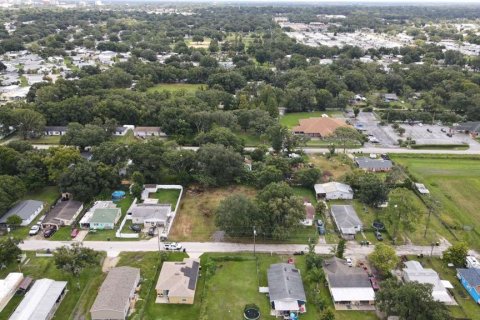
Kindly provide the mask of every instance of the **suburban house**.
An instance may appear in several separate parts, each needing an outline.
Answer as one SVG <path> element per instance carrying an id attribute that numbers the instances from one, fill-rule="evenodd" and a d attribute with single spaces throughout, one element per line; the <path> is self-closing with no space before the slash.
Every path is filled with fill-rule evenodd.
<path id="1" fill-rule="evenodd" d="M 463 133 L 477 135 L 480 133 L 480 121 L 476 121 L 478 122 L 467 122 L 461 123 L 457 125 L 452 128 L 453 131 Z"/>
<path id="2" fill-rule="evenodd" d="M 334 303 L 335 309 L 340 310 L 351 310 L 353 305 L 364 310 L 374 310 L 375 293 L 367 273 L 361 268 L 348 266 L 346 260 L 335 257 L 323 261 L 323 267 L 328 285 L 328 287 Z"/>
<path id="3" fill-rule="evenodd" d="M 0 280 L 0 312 L 3 310 L 10 300 L 15 294 L 18 287 L 23 280 L 24 277 L 22 273 L 14 272 L 8 274 L 6 278 Z"/>
<path id="4" fill-rule="evenodd" d="M 342 237 L 347 240 L 354 240 L 356 233 L 362 231 L 363 225 L 356 212 L 353 206 L 349 205 L 332 205 L 330 209 L 331 215 Z"/>
<path id="5" fill-rule="evenodd" d="M 374 172 L 386 172 L 391 170 L 393 165 L 391 161 L 392 160 L 377 159 L 373 159 L 365 157 L 361 157 L 359 158 L 355 158 L 355 163 L 358 167 L 359 168 L 365 171 Z"/>
<path id="6" fill-rule="evenodd" d="M 114 229 L 115 224 L 117 223 L 121 216 L 121 209 L 117 207 L 115 203 L 111 201 L 97 201 L 84 215 L 80 221 L 80 227 L 88 229 Z"/>
<path id="7" fill-rule="evenodd" d="M 157 293 L 156 303 L 179 304 L 193 304 L 195 295 L 197 281 L 199 276 L 200 262 L 198 259 L 190 259 L 186 258 L 181 262 L 164 262 L 155 288 Z"/>
<path id="8" fill-rule="evenodd" d="M 419 193 L 424 194 L 428 194 L 430 193 L 428 189 L 426 188 L 424 184 L 419 183 L 415 183 L 415 187 L 418 191 Z"/>
<path id="9" fill-rule="evenodd" d="M 46 126 L 44 130 L 45 135 L 50 136 L 60 136 L 66 134 L 67 130 L 67 127 L 65 126 Z"/>
<path id="10" fill-rule="evenodd" d="M 163 132 L 162 131 L 160 127 L 137 127 L 132 131 L 134 132 L 134 136 L 145 138 L 146 137 L 155 136 L 159 137 L 160 136 L 165 136 L 167 135 Z"/>
<path id="11" fill-rule="evenodd" d="M 67 291 L 66 289 L 67 283 L 66 281 L 57 281 L 49 279 L 38 279 L 34 284 L 17 307 L 14 313 L 10 316 L 9 320 L 48 320 L 52 319 L 57 309 L 64 297 Z"/>
<path id="12" fill-rule="evenodd" d="M 306 226 L 312 226 L 315 214 L 315 207 L 306 199 L 304 200 L 305 214 L 305 219 L 301 221 L 302 224 Z"/>
<path id="13" fill-rule="evenodd" d="M 411 282 L 415 281 L 424 284 L 429 284 L 433 285 L 433 289 L 432 294 L 433 299 L 439 301 L 448 305 L 456 305 L 456 302 L 446 289 L 449 288 L 453 288 L 450 282 L 445 280 L 440 280 L 438 273 L 432 269 L 428 268 L 423 268 L 419 261 L 408 261 L 404 263 L 405 267 L 402 273 L 403 280 L 406 282 Z"/>
<path id="14" fill-rule="evenodd" d="M 122 126 L 120 127 L 116 127 L 114 132 L 112 133 L 116 136 L 125 136 L 129 129 L 130 131 L 131 127 L 127 126 Z"/>
<path id="15" fill-rule="evenodd" d="M 267 274 L 268 288 L 270 303 L 272 310 L 271 314 L 277 317 L 289 317 L 291 313 L 297 314 L 306 312 L 306 297 L 300 272 L 293 264 L 280 263 L 270 265 Z"/>
<path id="16" fill-rule="evenodd" d="M 47 214 L 42 223 L 42 227 L 45 228 L 53 227 L 57 229 L 62 226 L 67 226 L 72 225 L 83 209 L 83 202 L 63 198 L 55 204 Z"/>
<path id="17" fill-rule="evenodd" d="M 299 135 L 306 135 L 306 136 L 319 138 L 326 137 L 332 135 L 337 128 L 342 127 L 347 127 L 348 125 L 343 120 L 334 118 L 326 117 L 320 117 L 316 118 L 299 119 L 299 125 L 292 128 L 293 133 Z"/>
<path id="18" fill-rule="evenodd" d="M 116 267 L 111 269 L 100 288 L 97 296 L 90 310 L 91 320 L 125 320 L 127 317 L 131 306 L 135 301 L 135 295 L 140 279 L 140 269 L 131 267 L 124 266 L 122 267 Z"/>
<path id="19" fill-rule="evenodd" d="M 457 270 L 457 276 L 466 290 L 477 304 L 480 304 L 480 269 L 476 268 L 470 268 L 466 269 L 462 268 Z"/>
<path id="20" fill-rule="evenodd" d="M 172 213 L 171 206 L 170 204 L 146 203 L 133 203 L 127 212 L 127 215 L 130 215 L 133 224 L 144 224 L 145 227 L 156 226 L 165 226 Z"/>
<path id="21" fill-rule="evenodd" d="M 349 185 L 337 182 L 327 182 L 329 183 L 317 184 L 314 185 L 315 192 L 317 199 L 333 200 L 336 199 L 353 199 L 354 193 L 352 189 Z"/>
<path id="22" fill-rule="evenodd" d="M 7 224 L 8 218 L 15 215 L 21 218 L 22 220 L 21 226 L 26 226 L 30 224 L 38 215 L 43 210 L 44 206 L 43 202 L 35 200 L 26 200 L 18 203 L 3 215 L 0 219 L 0 224 Z"/>
<path id="23" fill-rule="evenodd" d="M 396 102 L 400 100 L 399 99 L 398 96 L 394 93 L 386 93 L 382 96 L 384 97 L 384 101 L 388 103 L 392 102 Z"/>

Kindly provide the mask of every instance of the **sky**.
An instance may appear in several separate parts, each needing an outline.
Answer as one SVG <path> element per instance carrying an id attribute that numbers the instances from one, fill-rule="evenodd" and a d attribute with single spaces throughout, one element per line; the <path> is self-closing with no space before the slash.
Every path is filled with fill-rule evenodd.
<path id="1" fill-rule="evenodd" d="M 218 3 L 257 3 L 276 4 L 280 3 L 287 4 L 305 4 L 305 3 L 322 5 L 320 4 L 336 4 L 340 3 L 345 4 L 352 4 L 375 3 L 385 3 L 406 4 L 404 3 L 413 4 L 426 4 L 424 3 L 433 4 L 454 4 L 469 3 L 480 4 L 480 0 L 412 0 L 328 0 L 324 1 L 314 0 L 215 0 L 217 1 L 209 0 L 173 0 L 175 2 L 189 2 Z M 158 2 L 172 2 L 172 0 L 162 0 L 158 0 Z M 150 0 L 148 1 L 155 2 L 155 0 Z"/>

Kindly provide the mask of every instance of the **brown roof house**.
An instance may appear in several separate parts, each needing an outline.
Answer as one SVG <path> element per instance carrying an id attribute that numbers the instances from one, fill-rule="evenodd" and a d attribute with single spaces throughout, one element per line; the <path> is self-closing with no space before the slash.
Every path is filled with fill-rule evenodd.
<path id="1" fill-rule="evenodd" d="M 343 120 L 334 118 L 326 117 L 319 117 L 321 118 L 316 118 L 300 119 L 298 126 L 292 128 L 293 134 L 303 135 L 320 138 L 326 137 L 332 135 L 337 128 L 342 127 L 347 127 L 348 125 Z"/>
<path id="2" fill-rule="evenodd" d="M 125 320 L 127 317 L 131 306 L 135 301 L 135 295 L 136 289 L 140 280 L 140 269 L 125 266 L 121 267 L 112 268 L 109 272 L 101 287 L 93 305 L 90 310 L 91 318 L 93 320 Z"/>
<path id="3" fill-rule="evenodd" d="M 193 304 L 194 300 L 197 281 L 199 274 L 200 263 L 199 260 L 186 258 L 181 262 L 164 262 L 159 277 L 156 287 L 157 294 L 156 303 L 183 304 Z"/>

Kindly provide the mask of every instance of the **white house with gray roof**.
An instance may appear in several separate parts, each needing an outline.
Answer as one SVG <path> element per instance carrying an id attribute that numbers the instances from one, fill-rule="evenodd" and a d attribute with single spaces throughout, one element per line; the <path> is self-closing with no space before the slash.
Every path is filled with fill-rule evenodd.
<path id="1" fill-rule="evenodd" d="M 268 287 L 270 303 L 272 309 L 272 313 L 277 317 L 289 316 L 292 312 L 296 314 L 306 312 L 306 297 L 300 271 L 292 264 L 284 263 L 270 264 L 270 266 L 267 272 Z"/>
<path id="2" fill-rule="evenodd" d="M 19 216 L 22 220 L 21 226 L 26 226 L 30 224 L 38 215 L 43 210 L 44 206 L 43 202 L 35 200 L 26 200 L 20 202 L 13 207 L 6 213 L 0 218 L 0 224 L 6 224 L 9 217 L 14 216 Z"/>
<path id="3" fill-rule="evenodd" d="M 145 227 L 156 226 L 166 226 L 168 220 L 172 214 L 172 209 L 170 204 L 147 203 L 133 203 L 127 212 L 127 213 L 131 218 L 133 224 L 144 224 Z"/>
<path id="4" fill-rule="evenodd" d="M 334 258 L 323 260 L 323 267 L 331 296 L 336 310 L 352 310 L 351 306 L 362 306 L 362 310 L 374 310 L 375 293 L 366 271 L 361 268 L 348 266 L 346 260 L 335 257 Z"/>
<path id="5" fill-rule="evenodd" d="M 386 172 L 391 170 L 393 165 L 391 161 L 390 160 L 378 159 L 372 159 L 365 157 L 358 157 L 360 158 L 355 158 L 355 163 L 358 167 L 359 168 L 365 171 L 374 172 Z"/>
<path id="6" fill-rule="evenodd" d="M 347 200 L 353 199 L 354 193 L 352 189 L 349 185 L 338 182 L 327 182 L 329 183 L 317 184 L 314 185 L 315 192 L 317 199 L 333 200 L 336 199 L 349 199 Z"/>
<path id="7" fill-rule="evenodd" d="M 135 295 L 136 289 L 140 280 L 140 269 L 126 266 L 113 268 L 109 272 L 101 287 L 93 305 L 90 310 L 91 318 L 93 320 L 125 320 L 127 317 L 131 306 L 135 299 Z"/>
<path id="8" fill-rule="evenodd" d="M 344 239 L 351 240 L 355 238 L 356 233 L 362 231 L 363 225 L 354 208 L 350 205 L 332 205 L 330 209 L 331 215 L 341 235 Z"/>

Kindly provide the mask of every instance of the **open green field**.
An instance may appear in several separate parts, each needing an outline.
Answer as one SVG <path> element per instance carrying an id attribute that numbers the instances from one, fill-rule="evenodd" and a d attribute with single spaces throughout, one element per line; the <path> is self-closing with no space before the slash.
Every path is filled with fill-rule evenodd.
<path id="1" fill-rule="evenodd" d="M 35 257 L 34 252 L 27 252 L 27 259 L 24 264 L 19 267 L 16 263 L 8 266 L 0 271 L 0 278 L 4 278 L 8 273 L 21 271 L 26 276 L 30 276 L 36 279 L 46 278 L 63 281 L 68 281 L 67 287 L 68 291 L 55 314 L 54 319 L 64 320 L 79 319 L 87 314 L 96 296 L 96 293 L 104 278 L 100 265 L 96 267 L 91 267 L 82 271 L 80 276 L 73 276 L 56 268 L 53 258 L 49 257 Z M 0 314 L 0 320 L 6 320 L 20 303 L 23 297 L 15 296 L 7 305 L 5 309 Z"/>
<path id="2" fill-rule="evenodd" d="M 149 88 L 148 87 L 147 93 L 152 93 L 157 92 L 168 91 L 174 93 L 183 91 L 187 93 L 188 94 L 193 94 L 197 91 L 206 86 L 205 84 L 196 84 L 174 83 L 166 83 L 164 84 L 159 84 L 153 87 Z"/>
<path id="3" fill-rule="evenodd" d="M 478 195 L 480 192 L 480 158 L 470 157 L 412 157 L 397 155 L 393 157 L 395 162 L 405 167 L 417 181 L 426 185 L 433 197 L 441 202 L 441 207 L 439 215 L 440 221 L 434 217 L 431 221 L 436 220 L 448 226 L 451 232 L 444 228 L 444 235 L 449 241 L 462 240 L 468 242 L 470 246 L 476 249 L 480 248 L 480 212 L 478 209 L 480 206 L 480 198 Z"/>
<path id="4" fill-rule="evenodd" d="M 258 286 L 267 286 L 267 269 L 272 263 L 286 262 L 289 256 L 261 254 L 257 254 L 257 261 L 251 253 L 228 256 L 214 253 L 202 255 L 201 260 L 202 270 L 197 285 L 194 305 L 176 305 L 154 304 L 156 293 L 154 289 L 160 270 L 160 262 L 158 253 L 126 253 L 122 254 L 118 265 L 126 265 L 140 268 L 143 281 L 140 293 L 141 300 L 136 303 L 136 311 L 129 319 L 162 320 L 180 320 L 203 319 L 214 320 L 235 319 L 243 319 L 243 310 L 246 304 L 256 304 L 261 310 L 261 319 L 275 319 L 269 315 L 270 310 L 268 296 L 258 292 Z M 295 257 L 296 266 L 300 269 L 307 295 L 307 313 L 301 315 L 301 319 L 310 320 L 319 319 L 320 313 L 313 303 L 312 288 L 306 277 L 305 256 Z M 336 319 L 347 320 L 369 320 L 378 319 L 372 312 L 364 312 L 349 311 L 345 312 L 335 312 Z M 184 253 L 170 253 L 167 257 L 167 261 L 182 261 Z M 320 286 L 322 295 L 331 306 L 330 296 L 326 287 Z M 207 265 L 215 265 L 215 271 L 210 275 L 206 274 Z"/>
<path id="5" fill-rule="evenodd" d="M 291 128 L 297 125 L 300 119 L 312 118 L 316 117 L 320 117 L 323 115 L 321 114 L 326 114 L 332 117 L 338 116 L 342 116 L 342 113 L 339 111 L 320 111 L 316 112 L 303 112 L 291 113 L 287 113 L 283 116 L 280 117 L 280 123 L 283 125 L 288 126 L 286 127 Z"/>

